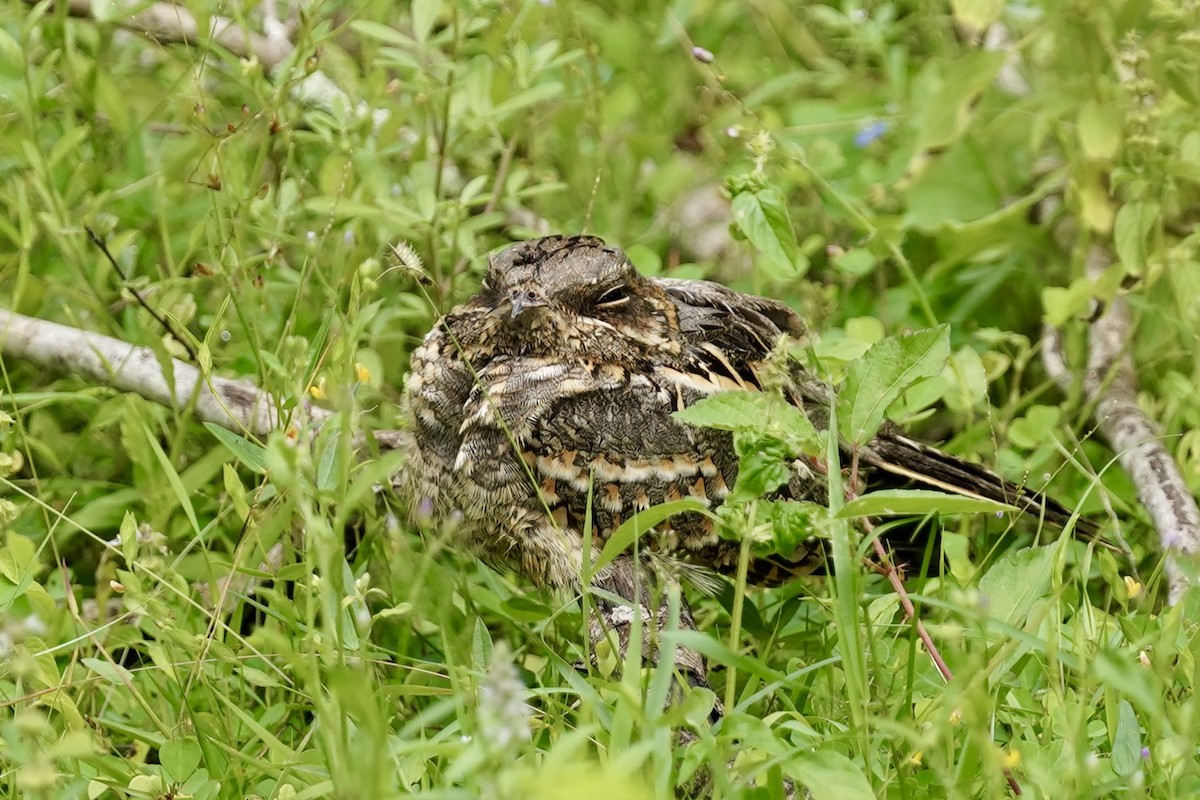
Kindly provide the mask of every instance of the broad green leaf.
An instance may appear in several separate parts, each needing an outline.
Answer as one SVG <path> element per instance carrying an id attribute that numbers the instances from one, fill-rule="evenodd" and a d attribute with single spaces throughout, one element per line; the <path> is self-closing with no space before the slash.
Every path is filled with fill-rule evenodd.
<path id="1" fill-rule="evenodd" d="M 240 463 L 259 474 L 266 474 L 265 448 L 257 443 L 252 442 L 237 434 L 211 422 L 204 422 L 205 426 L 226 448 L 230 450 Z"/>
<path id="2" fill-rule="evenodd" d="M 838 517 L 851 518 L 879 516 L 938 514 L 986 513 L 1010 512 L 1017 509 L 1009 505 L 982 498 L 967 497 L 933 490 L 915 489 L 897 489 L 870 492 L 848 502 L 839 512 Z"/>
<path id="3" fill-rule="evenodd" d="M 838 397 L 838 415 L 844 437 L 854 444 L 864 444 L 874 436 L 882 423 L 888 408 L 906 388 L 917 381 L 940 373 L 950 355 L 948 326 L 942 325 L 935 328 L 884 339 L 872 346 L 862 358 L 851 365 L 843 388 Z"/>
<path id="4" fill-rule="evenodd" d="M 637 513 L 617 528 L 606 542 L 592 569 L 596 573 L 609 564 L 619 555 L 631 547 L 635 540 L 661 522 L 674 515 L 687 512 L 709 513 L 706 505 L 698 499 L 688 497 L 658 505 Z"/>
<path id="5" fill-rule="evenodd" d="M 755 553 L 761 555 L 777 553 L 789 558 L 799 555 L 797 551 L 814 535 L 822 535 L 828 523 L 828 509 L 823 505 L 807 501 L 783 500 L 762 500 L 757 507 L 758 518 L 770 522 L 773 534 L 773 541 L 768 549 L 755 544 Z"/>
<path id="6" fill-rule="evenodd" d="M 1141 730 L 1136 714 L 1131 704 L 1123 699 L 1118 702 L 1118 720 L 1115 734 L 1112 743 L 1112 767 L 1117 776 L 1129 777 L 1143 767 Z"/>
<path id="7" fill-rule="evenodd" d="M 995 619 L 1021 628 L 1034 603 L 1047 594 L 1057 547 L 1050 545 L 1025 549 L 1007 553 L 989 569 L 979 582 L 979 590 L 986 599 L 989 615 Z"/>
<path id="8" fill-rule="evenodd" d="M 1115 214 L 1112 199 L 1105 180 L 1100 171 L 1093 169 L 1088 169 L 1086 165 L 1078 171 L 1083 173 L 1075 182 L 1077 196 L 1079 197 L 1081 218 L 1088 228 L 1098 233 L 1107 234 L 1112 230 Z"/>
<path id="9" fill-rule="evenodd" d="M 875 795 L 861 768 L 841 753 L 830 750 L 819 750 L 810 752 L 800 752 L 788 760 L 786 768 L 791 777 L 808 789 L 814 800 L 875 800 Z"/>
<path id="10" fill-rule="evenodd" d="M 1004 52 L 977 50 L 967 52 L 950 64 L 943 65 L 945 69 L 941 84 L 932 96 L 924 99 L 920 106 L 922 112 L 919 117 L 915 148 L 918 153 L 944 148 L 959 139 L 970 123 L 975 100 L 983 90 L 989 86 L 1007 56 Z"/>
<path id="11" fill-rule="evenodd" d="M 426 41 L 432 28 L 441 4 L 440 0 L 412 0 L 412 21 L 414 36 L 418 42 Z"/>
<path id="12" fill-rule="evenodd" d="M 167 775 L 173 782 L 181 783 L 188 779 L 200 764 L 202 754 L 199 746 L 195 740 L 186 738 L 172 740 L 165 743 L 159 748 L 159 761 Z"/>
<path id="13" fill-rule="evenodd" d="M 777 394 L 766 392 L 742 391 L 726 391 L 702 399 L 688 407 L 674 413 L 675 418 L 689 425 L 738 432 L 744 431 L 777 438 L 789 447 L 806 454 L 815 455 L 820 453 L 823 442 L 812 424 L 802 411 Z"/>
<path id="14" fill-rule="evenodd" d="M 1114 227 L 1113 238 L 1114 245 L 1120 260 L 1132 274 L 1141 275 L 1145 272 L 1148 249 L 1148 237 L 1159 217 L 1159 205 L 1154 202 L 1139 201 L 1123 205 L 1117 213 Z"/>
<path id="15" fill-rule="evenodd" d="M 93 672 L 111 683 L 123 687 L 132 682 L 132 674 L 125 668 L 107 660 L 90 657 L 80 659 L 81 663 Z"/>
<path id="16" fill-rule="evenodd" d="M 1061 430 L 1062 412 L 1058 406 L 1039 405 L 1030 406 L 1025 414 L 1011 423 L 1008 430 L 1008 439 L 1014 444 L 1022 448 L 1035 449 L 1045 443 L 1052 441 L 1056 432 Z"/>
<path id="17" fill-rule="evenodd" d="M 786 463 L 788 452 L 780 443 L 768 437 L 758 436 L 748 432 L 735 435 L 735 446 L 739 459 L 739 469 L 734 486 L 728 499 L 733 502 L 745 502 L 771 493 L 789 479 L 790 471 Z"/>
<path id="18" fill-rule="evenodd" d="M 956 20 L 967 27 L 978 31 L 983 30 L 997 21 L 1004 6 L 1005 0 L 952 0 L 951 5 Z"/>
<path id="19" fill-rule="evenodd" d="M 1077 122 L 1079 139 L 1084 154 L 1088 159 L 1109 161 L 1115 157 L 1120 147 L 1123 131 L 1119 113 L 1114 106 L 1091 101 L 1081 107 Z"/>
<path id="20" fill-rule="evenodd" d="M 775 276 L 781 278 L 793 278 L 802 275 L 806 266 L 799 251 L 794 230 L 786 208 L 786 201 L 781 191 L 774 187 L 768 186 L 757 191 L 748 191 L 737 194 L 731 203 L 734 219 L 740 230 L 763 257 L 763 264 Z"/>

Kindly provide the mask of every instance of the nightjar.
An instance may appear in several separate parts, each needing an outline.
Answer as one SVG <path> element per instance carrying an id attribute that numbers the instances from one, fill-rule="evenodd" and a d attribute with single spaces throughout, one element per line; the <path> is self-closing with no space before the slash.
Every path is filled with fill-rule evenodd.
<path id="1" fill-rule="evenodd" d="M 671 415 L 698 400 L 726 390 L 764 391 L 765 360 L 782 337 L 802 331 L 800 317 L 779 301 L 740 293 L 710 281 L 642 277 L 621 250 L 590 236 L 553 236 L 513 245 L 492 258 L 479 293 L 440 319 L 414 354 L 406 389 L 410 459 L 398 479 L 404 494 L 439 518 L 459 517 L 463 544 L 494 565 L 511 568 L 539 586 L 573 592 L 581 590 L 584 529 L 591 531 L 593 556 L 619 525 L 637 511 L 689 495 L 714 508 L 727 496 L 740 468 L 730 432 L 688 426 Z M 1064 507 L 977 466 L 910 439 L 887 427 L 858 456 L 865 473 L 1008 502 L 1062 526 L 1072 516 Z M 720 538 L 709 515 L 685 512 L 664 522 L 646 548 L 723 573 L 736 565 L 737 544 Z M 639 607 L 655 578 L 654 560 L 623 556 L 595 577 L 595 584 Z M 828 404 L 828 388 L 790 362 L 784 394 L 820 427 Z M 771 581 L 810 570 L 821 561 L 822 549 L 816 541 L 810 549 L 751 565 L 751 579 Z M 798 468 L 781 495 L 821 500 L 826 492 L 821 470 Z M 680 667 L 700 674 L 702 663 L 685 655 Z"/>

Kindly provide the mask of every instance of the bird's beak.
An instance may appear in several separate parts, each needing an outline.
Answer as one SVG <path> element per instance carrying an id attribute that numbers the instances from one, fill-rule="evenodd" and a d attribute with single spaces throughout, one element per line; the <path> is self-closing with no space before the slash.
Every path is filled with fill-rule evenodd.
<path id="1" fill-rule="evenodd" d="M 529 308 L 542 307 L 547 304 L 545 299 L 537 292 L 530 290 L 514 292 L 511 298 L 511 307 L 510 318 L 514 319 Z"/>

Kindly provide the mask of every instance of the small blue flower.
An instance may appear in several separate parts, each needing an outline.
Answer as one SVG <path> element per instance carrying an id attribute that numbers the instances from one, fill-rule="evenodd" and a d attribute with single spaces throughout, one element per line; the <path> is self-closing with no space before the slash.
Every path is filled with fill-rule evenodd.
<path id="1" fill-rule="evenodd" d="M 1149 747 L 1142 747 L 1141 752 L 1141 756 L 1143 760 L 1147 760 L 1150 758 L 1151 752 Z"/>
<path id="2" fill-rule="evenodd" d="M 859 148 L 864 148 L 881 137 L 888 131 L 890 127 L 888 123 L 883 121 L 876 121 L 864 127 L 857 132 L 854 138 L 854 145 Z"/>

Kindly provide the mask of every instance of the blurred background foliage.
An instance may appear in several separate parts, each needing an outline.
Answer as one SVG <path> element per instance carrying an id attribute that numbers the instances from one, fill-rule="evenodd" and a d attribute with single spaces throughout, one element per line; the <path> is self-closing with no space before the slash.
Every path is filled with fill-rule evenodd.
<path id="1" fill-rule="evenodd" d="M 1184 605 L 1158 616 L 1155 539 L 1078 392 L 1061 393 L 1036 358 L 1044 322 L 1065 328 L 1068 356 L 1082 366 L 1087 319 L 1119 292 L 1132 303 L 1141 404 L 1161 424 L 1193 490 L 1200 488 L 1199 275 L 1194 228 L 1200 179 L 1200 3 L 1127 0 L 794 3 L 776 0 L 302 2 L 277 10 L 296 49 L 278 66 L 235 55 L 210 40 L 173 45 L 121 28 L 135 8 L 95 1 L 86 20 L 70 17 L 67 3 L 6 1 L 0 20 L 0 296 L 7 308 L 152 346 L 163 358 L 186 355 L 137 302 L 134 292 L 186 330 L 206 369 L 250 377 L 287 400 L 310 395 L 345 413 L 310 456 L 274 439 L 239 456 L 182 413 L 5 360 L 6 546 L 0 550 L 2 786 L 9 797 L 387 797 L 413 790 L 448 796 L 666 796 L 707 763 L 715 795 L 743 796 L 751 776 L 807 780 L 817 797 L 1003 796 L 1006 766 L 1039 795 L 1190 797 L 1197 789 L 1193 632 Z M 834 366 L 855 360 L 882 335 L 951 322 L 953 354 L 943 373 L 913 388 L 894 412 L 929 437 L 1061 496 L 1132 543 L 1132 561 L 1066 543 L 997 558 L 991 547 L 1031 542 L 991 523 L 954 522 L 945 535 L 949 574 L 922 585 L 935 631 L 962 679 L 942 687 L 884 585 L 868 581 L 859 609 L 870 672 L 864 707 L 850 710 L 821 582 L 750 595 L 739 641 L 727 640 L 732 591 L 699 602 L 717 687 L 736 680 L 739 701 L 716 732 L 704 728 L 704 693 L 665 711 L 643 700 L 641 677 L 576 672 L 585 625 L 576 605 L 537 595 L 446 551 L 441 531 L 413 532 L 370 491 L 398 462 L 349 458 L 352 431 L 393 426 L 409 353 L 439 313 L 474 292 L 488 251 L 534 234 L 586 231 L 621 245 L 644 272 L 713 279 L 788 301 L 808 319 L 816 352 Z M 203 31 L 214 13 L 261 34 L 265 4 L 187 0 Z M 274 544 L 284 544 L 282 580 L 244 591 Z M 1084 257 L 1097 244 L 1113 255 L 1101 280 L 1084 277 Z M 408 242 L 424 264 L 419 273 L 384 256 L 395 242 Z M 673 730 L 688 722 L 701 728 L 696 744 L 676 748 Z M 516 711 L 488 722 L 496 698 L 516 696 Z M 88 227 L 105 240 L 119 271 L 89 242 Z"/>

